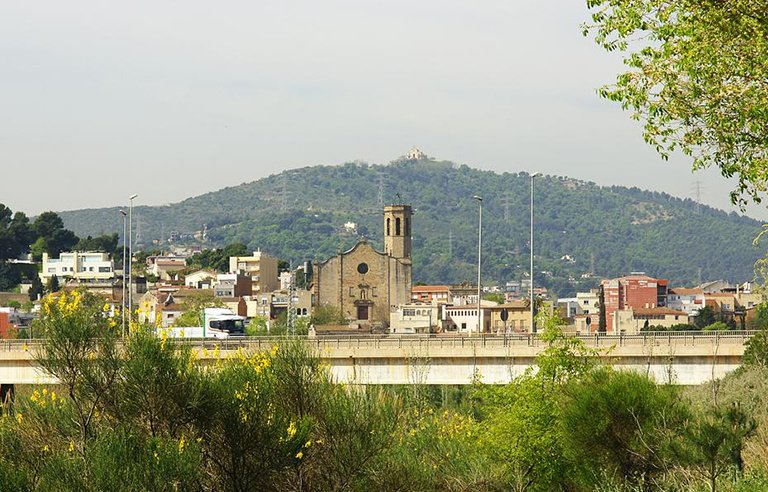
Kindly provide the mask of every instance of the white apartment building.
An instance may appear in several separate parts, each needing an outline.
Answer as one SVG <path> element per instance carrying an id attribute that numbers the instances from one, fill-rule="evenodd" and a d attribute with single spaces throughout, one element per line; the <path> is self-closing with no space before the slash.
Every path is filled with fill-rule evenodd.
<path id="1" fill-rule="evenodd" d="M 397 306 L 397 309 L 390 314 L 390 333 L 397 334 L 429 333 L 441 323 L 440 316 L 440 306 L 436 303 L 431 304 L 413 303 Z"/>
<path id="2" fill-rule="evenodd" d="M 600 310 L 599 305 L 599 293 L 598 289 L 593 289 L 589 292 L 581 292 L 576 294 L 576 299 L 578 307 L 576 314 L 591 315 L 599 315 Z"/>
<path id="3" fill-rule="evenodd" d="M 705 300 L 704 291 L 699 288 L 675 288 L 668 291 L 667 305 L 670 309 L 684 312 L 690 316 L 695 316 L 701 308 L 705 307 Z"/>
<path id="4" fill-rule="evenodd" d="M 252 256 L 244 257 L 230 257 L 230 273 L 238 273 L 250 276 L 253 284 L 252 295 L 257 295 L 263 293 L 272 292 L 278 290 L 278 259 L 260 251 L 255 251 Z"/>
<path id="5" fill-rule="evenodd" d="M 47 253 L 43 253 L 43 264 L 40 276 L 43 282 L 50 280 L 54 275 L 62 279 L 67 278 L 86 283 L 111 281 L 115 277 L 114 264 L 107 253 L 97 252 L 63 252 L 56 258 L 51 258 Z"/>
<path id="6" fill-rule="evenodd" d="M 470 305 L 466 305 L 446 306 L 443 311 L 443 323 L 446 331 L 451 332 L 474 334 L 481 332 L 491 332 L 491 308 L 481 307 L 480 321 L 480 325 L 483 329 L 478 331 L 478 311 L 476 303 L 474 306 Z"/>

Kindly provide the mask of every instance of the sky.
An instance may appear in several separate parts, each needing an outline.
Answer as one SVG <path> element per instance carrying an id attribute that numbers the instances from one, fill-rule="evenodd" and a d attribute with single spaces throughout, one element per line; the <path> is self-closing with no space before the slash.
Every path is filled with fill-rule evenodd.
<path id="1" fill-rule="evenodd" d="M 135 192 L 137 205 L 161 205 L 297 167 L 359 160 L 385 164 L 416 146 L 431 156 L 498 172 L 537 171 L 609 185 L 634 186 L 694 199 L 694 182 L 700 182 L 702 203 L 731 211 L 728 193 L 735 186 L 712 169 L 692 174 L 690 159 L 677 155 L 665 163 L 642 139 L 640 126 L 616 104 L 599 98 L 595 89 L 612 81 L 622 68 L 620 56 L 603 52 L 579 27 L 589 17 L 584 1 L 362 1 L 134 1 L 124 2 L 39 0 L 34 2 L 3 2 L 0 14 L 0 202 L 27 213 L 122 205 Z M 766 208 L 754 206 L 748 215 L 768 220 Z"/>

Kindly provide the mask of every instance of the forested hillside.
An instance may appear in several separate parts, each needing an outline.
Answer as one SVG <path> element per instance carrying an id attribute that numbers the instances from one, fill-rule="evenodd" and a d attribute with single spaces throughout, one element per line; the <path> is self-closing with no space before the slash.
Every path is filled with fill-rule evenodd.
<path id="1" fill-rule="evenodd" d="M 171 232 L 194 233 L 207 224 L 209 241 L 213 247 L 239 241 L 294 262 L 326 257 L 341 248 L 349 248 L 362 234 L 381 248 L 382 243 L 380 189 L 384 204 L 399 201 L 413 205 L 415 282 L 455 282 L 475 277 L 478 205 L 471 195 L 484 196 L 484 278 L 501 281 L 525 278 L 529 257 L 529 175 L 480 171 L 448 162 L 424 161 L 398 161 L 389 165 L 348 164 L 302 168 L 199 196 L 163 207 L 135 207 L 135 228 L 140 232 L 139 247 L 150 247 L 153 240 L 169 236 Z M 603 187 L 563 177 L 543 176 L 536 179 L 537 282 L 554 289 L 561 296 L 592 285 L 580 277 L 591 270 L 598 276 L 614 276 L 638 270 L 669 279 L 677 286 L 709 279 L 750 280 L 753 275 L 753 264 L 765 249 L 751 245 L 762 224 L 752 219 L 702 206 L 698 212 L 694 202 L 659 193 L 624 187 Z M 82 236 L 119 231 L 121 222 L 116 208 L 61 212 L 66 226 Z M 358 236 L 344 231 L 343 224 L 349 220 L 358 224 Z"/>

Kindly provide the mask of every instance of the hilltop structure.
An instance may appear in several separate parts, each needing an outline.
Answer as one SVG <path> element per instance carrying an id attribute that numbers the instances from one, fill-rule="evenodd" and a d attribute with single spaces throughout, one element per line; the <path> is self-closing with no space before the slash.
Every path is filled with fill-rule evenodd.
<path id="1" fill-rule="evenodd" d="M 362 237 L 353 248 L 322 262 L 315 262 L 315 275 L 313 288 L 315 308 L 324 305 L 334 306 L 341 310 L 347 319 L 362 326 L 378 325 L 387 327 L 390 323 L 390 312 L 399 305 L 409 302 L 412 288 L 411 223 L 412 213 L 411 206 L 402 204 L 384 206 L 384 252 L 378 251 Z"/>

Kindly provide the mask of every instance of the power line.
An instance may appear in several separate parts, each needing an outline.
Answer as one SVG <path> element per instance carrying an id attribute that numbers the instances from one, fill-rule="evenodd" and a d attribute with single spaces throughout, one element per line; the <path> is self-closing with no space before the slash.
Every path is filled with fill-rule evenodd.
<path id="1" fill-rule="evenodd" d="M 512 197 L 508 194 L 504 196 L 504 218 L 505 222 L 509 222 L 510 220 L 510 214 L 509 209 L 510 201 Z"/>
<path id="2" fill-rule="evenodd" d="M 379 210 L 383 209 L 384 203 L 384 178 L 383 173 L 379 172 L 378 177 L 378 202 Z"/>
<path id="3" fill-rule="evenodd" d="M 281 211 L 284 212 L 287 210 L 288 194 L 287 181 L 286 174 L 282 174 L 282 182 L 281 205 Z"/>
<path id="4" fill-rule="evenodd" d="M 701 198 L 703 186 L 702 187 L 702 182 L 697 180 L 692 183 L 692 192 L 695 199 L 695 212 L 700 215 L 701 209 Z"/>

